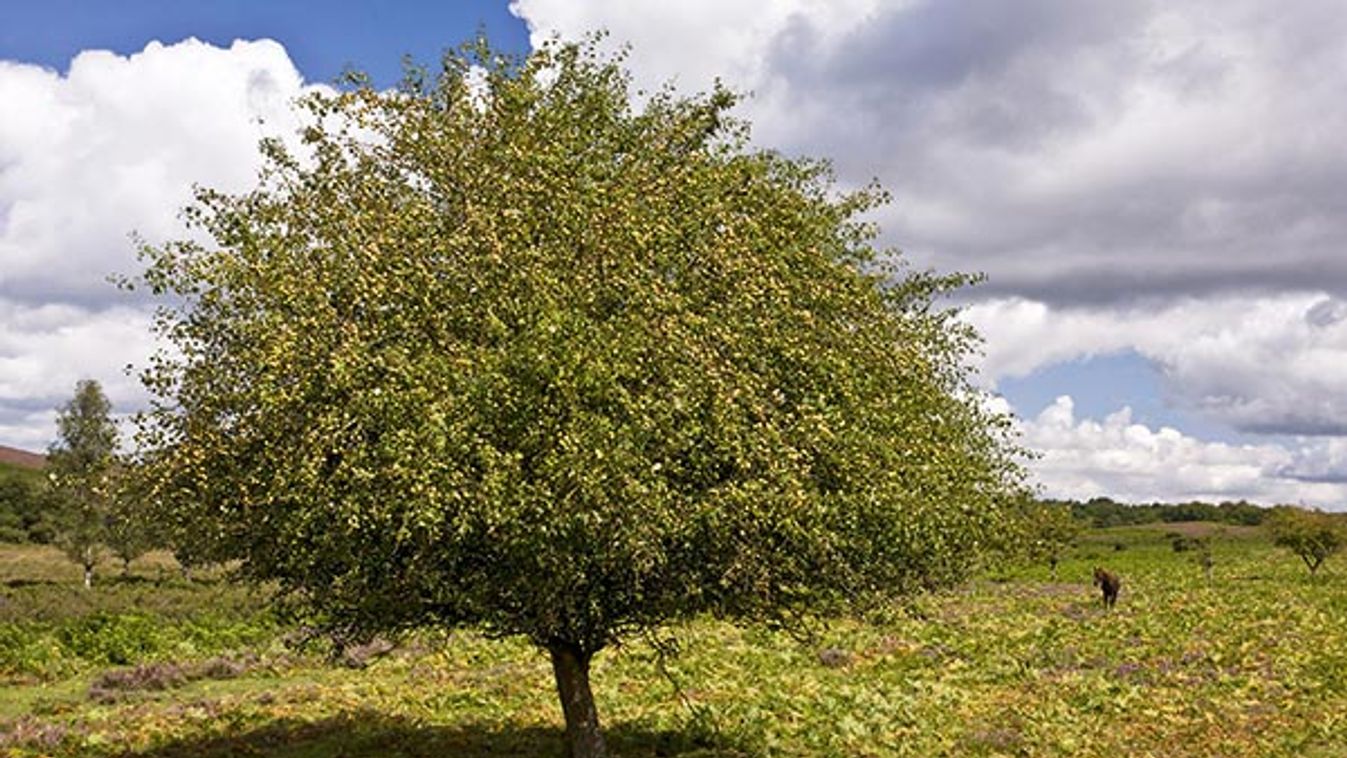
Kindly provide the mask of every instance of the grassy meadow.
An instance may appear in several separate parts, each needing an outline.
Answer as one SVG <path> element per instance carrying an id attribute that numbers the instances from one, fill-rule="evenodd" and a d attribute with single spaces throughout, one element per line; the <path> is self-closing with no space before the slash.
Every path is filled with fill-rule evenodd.
<path id="1" fill-rule="evenodd" d="M 598 655 L 593 672 L 596 699 L 612 751 L 618 756 L 1347 756 L 1347 557 L 1337 556 L 1312 579 L 1297 558 L 1270 545 L 1254 528 L 1167 524 L 1089 532 L 1052 578 L 1044 565 L 1001 570 L 952 592 L 913 599 L 875 617 L 832 622 L 806 640 L 758 628 L 740 629 L 708 618 L 679 628 L 680 653 L 661 657 L 665 645 L 642 639 Z M 141 559 L 126 577 L 110 562 L 91 593 L 79 587 L 79 570 L 47 547 L 0 545 L 0 756 L 561 756 L 561 718 L 547 658 L 517 640 L 487 640 L 467 632 L 423 634 L 393 643 L 337 651 L 291 644 L 298 635 L 271 615 L 260 590 L 232 585 L 217 573 L 184 580 L 166 555 Z M 1211 582 L 1192 552 L 1174 552 L 1170 533 L 1200 534 L 1217 531 Z M 1094 564 L 1116 570 L 1125 581 L 1117 609 L 1106 614 L 1088 580 Z"/>

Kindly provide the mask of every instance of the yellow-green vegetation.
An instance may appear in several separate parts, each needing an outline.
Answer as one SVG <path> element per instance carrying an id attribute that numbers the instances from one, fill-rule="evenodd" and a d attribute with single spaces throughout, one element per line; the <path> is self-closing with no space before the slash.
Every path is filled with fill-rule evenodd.
<path id="1" fill-rule="evenodd" d="M 91 589 L 83 588 L 81 567 L 67 559 L 59 549 L 50 546 L 2 545 L 0 553 L 0 679 L 5 687 L 34 685 L 40 688 L 76 677 L 85 677 L 108 667 L 206 656 L 268 643 L 279 634 L 279 627 L 265 604 L 265 594 L 226 582 L 220 571 L 203 575 L 198 581 L 186 582 L 167 553 L 153 553 L 134 562 L 125 577 L 106 555 L 99 582 Z M 12 703 L 28 701 L 34 693 L 12 688 L 0 697 L 0 713 L 12 716 Z"/>
<path id="2" fill-rule="evenodd" d="M 953 592 L 917 598 L 872 618 L 835 622 L 807 642 L 757 627 L 742 629 L 706 618 L 676 627 L 682 653 L 662 660 L 648 640 L 636 640 L 595 657 L 595 693 L 615 755 L 1325 756 L 1341 755 L 1347 743 L 1347 597 L 1343 571 L 1331 560 L 1312 578 L 1296 557 L 1255 530 L 1170 524 L 1089 532 L 1060 563 L 1055 583 L 1046 564 L 995 572 Z M 89 593 L 79 587 L 79 570 L 50 549 L 4 546 L 0 555 L 0 755 L 282 756 L 557 755 L 564 753 L 563 726 L 546 657 L 520 639 L 491 641 L 469 632 L 421 635 L 389 646 L 293 651 L 282 642 L 293 633 L 266 615 L 257 592 L 231 586 L 217 575 L 203 582 L 184 583 L 161 554 L 135 562 L 131 581 L 106 580 Z M 1088 575 L 1099 564 L 1123 576 L 1122 598 L 1113 613 L 1103 611 Z M 38 635 L 61 666 L 15 664 L 15 629 Z M 77 631 L 96 628 L 93 618 L 128 640 L 120 666 L 108 661 L 111 644 L 79 646 Z M 1191 552 L 1174 551 L 1171 533 L 1212 537 L 1212 581 Z"/>

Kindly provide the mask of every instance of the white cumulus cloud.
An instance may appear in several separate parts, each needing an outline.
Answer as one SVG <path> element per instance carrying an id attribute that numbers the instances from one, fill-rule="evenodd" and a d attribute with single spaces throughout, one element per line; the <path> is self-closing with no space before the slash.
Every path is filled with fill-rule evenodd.
<path id="1" fill-rule="evenodd" d="M 256 145 L 265 134 L 286 134 L 298 126 L 289 102 L 304 90 L 300 77 L 281 46 L 271 41 L 236 42 L 227 50 L 191 39 L 171 46 L 151 43 L 141 52 L 125 58 L 102 50 L 78 54 L 65 74 L 26 64 L 0 61 L 0 100 L 8 105 L 0 124 L 0 298 L 32 302 L 75 301 L 107 303 L 116 296 L 103 277 L 135 270 L 134 250 L 127 236 L 135 230 L 153 239 L 180 233 L 177 213 L 189 198 L 193 182 L 230 190 L 242 189 L 254 178 L 258 164 Z"/>
<path id="2" fill-rule="evenodd" d="M 6 110 L 0 121 L 0 443 L 42 450 L 54 437 L 53 409 L 72 396 L 76 379 L 100 380 L 117 410 L 128 411 L 144 402 L 143 392 L 122 370 L 129 363 L 143 363 L 152 349 L 146 304 L 114 289 L 107 276 L 134 274 L 139 268 L 130 236 L 134 231 L 153 241 L 183 236 L 177 213 L 189 200 L 193 183 L 235 192 L 251 184 L 259 166 L 257 143 L 264 135 L 291 136 L 300 123 L 290 103 L 308 89 L 282 46 L 272 41 L 239 41 L 225 49 L 190 39 L 169 46 L 154 42 L 129 57 L 98 50 L 80 53 L 63 73 L 19 62 L 0 60 L 0 99 Z"/>
<path id="3" fill-rule="evenodd" d="M 1076 417 L 1072 397 L 1061 396 L 1035 418 L 1020 421 L 1024 443 L 1041 456 L 1029 464 L 1035 479 L 1047 496 L 1085 500 L 1099 495 L 1130 502 L 1180 502 L 1194 500 L 1213 502 L 1244 499 L 1265 503 L 1298 503 L 1334 509 L 1347 509 L 1347 481 L 1342 476 L 1347 450 L 1340 441 L 1302 440 L 1294 449 L 1275 444 L 1237 445 L 1199 440 L 1170 427 L 1153 428 L 1134 422 L 1129 408 L 1123 408 L 1101 420 Z M 1334 471 L 1338 476 L 1315 476 Z"/>
<path id="4" fill-rule="evenodd" d="M 1144 297 L 1255 289 L 1266 291 L 1347 288 L 1347 214 L 1342 213 L 1347 161 L 1336 136 L 1347 130 L 1347 58 L 1341 54 L 1347 18 L 1335 0 L 1272 5 L 1256 0 L 1121 0 L 1117 2 L 876 0 L 818 4 L 801 0 L 724 0 L 689 4 L 516 0 L 510 7 L 530 23 L 535 43 L 553 30 L 571 37 L 604 26 L 616 43 L 632 42 L 631 64 L 639 84 L 649 87 L 673 78 L 689 90 L 704 89 L 713 73 L 754 96 L 744 107 L 764 145 L 834 159 L 843 181 L 856 186 L 878 176 L 897 200 L 881 217 L 891 239 L 922 265 L 987 272 L 987 291 L 1055 303 L 1115 302 Z"/>
<path id="5" fill-rule="evenodd" d="M 1019 298 L 990 300 L 971 305 L 963 313 L 987 339 L 982 371 L 989 386 L 1006 376 L 1024 376 L 1054 363 L 1129 349 L 1151 360 L 1160 372 L 1173 400 L 1243 432 L 1340 436 L 1347 431 L 1347 302 L 1324 292 L 1177 299 L 1122 307 L 1060 306 Z"/>

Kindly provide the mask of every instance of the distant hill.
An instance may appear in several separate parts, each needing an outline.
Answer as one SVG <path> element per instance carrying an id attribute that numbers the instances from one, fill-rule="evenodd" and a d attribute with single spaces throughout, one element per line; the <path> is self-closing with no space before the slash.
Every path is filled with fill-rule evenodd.
<path id="1" fill-rule="evenodd" d="M 35 453 L 0 445 L 0 468 L 6 467 L 29 470 L 38 470 L 44 468 L 47 461 L 45 455 Z"/>

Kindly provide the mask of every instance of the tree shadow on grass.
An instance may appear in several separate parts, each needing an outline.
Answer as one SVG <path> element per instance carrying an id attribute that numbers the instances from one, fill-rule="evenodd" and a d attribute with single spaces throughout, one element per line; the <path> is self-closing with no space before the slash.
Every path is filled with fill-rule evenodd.
<path id="1" fill-rule="evenodd" d="M 236 734 L 173 741 L 144 751 L 125 754 L 126 758 L 327 758 L 410 758 L 452 756 L 461 758 L 559 756 L 566 754 L 561 727 L 537 725 L 466 724 L 443 726 L 428 726 L 370 711 L 353 711 L 316 722 L 282 719 Z M 678 731 L 658 731 L 631 724 L 617 724 L 604 728 L 611 755 L 620 758 L 653 758 L 666 756 L 688 758 L 742 758 L 756 754 L 729 737 L 708 735 L 698 730 Z"/>
<path id="2" fill-rule="evenodd" d="M 39 579 L 18 578 L 6 580 L 4 583 L 8 588 L 15 589 L 29 587 L 42 587 L 68 584 L 68 582 L 50 579 Z"/>

